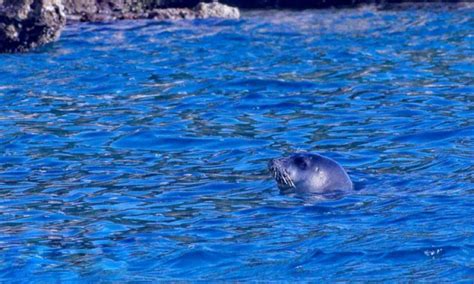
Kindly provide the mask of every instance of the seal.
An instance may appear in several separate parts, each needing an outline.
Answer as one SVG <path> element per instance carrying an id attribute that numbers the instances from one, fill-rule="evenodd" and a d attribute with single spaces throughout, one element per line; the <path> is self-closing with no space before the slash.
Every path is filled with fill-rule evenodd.
<path id="1" fill-rule="evenodd" d="M 353 189 L 353 184 L 343 167 L 333 160 L 318 154 L 306 153 L 297 153 L 289 156 L 270 160 L 268 165 L 269 170 L 277 182 L 278 186 L 281 190 L 295 189 L 297 193 L 314 193 L 321 194 L 331 192 L 349 191 Z"/>

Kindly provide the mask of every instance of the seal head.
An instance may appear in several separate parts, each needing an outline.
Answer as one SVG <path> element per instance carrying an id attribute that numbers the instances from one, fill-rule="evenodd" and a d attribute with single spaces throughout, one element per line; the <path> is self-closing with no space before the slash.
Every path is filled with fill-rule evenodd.
<path id="1" fill-rule="evenodd" d="M 306 193 L 325 193 L 335 191 L 348 191 L 353 189 L 353 185 L 344 168 L 335 161 L 331 159 L 317 154 L 305 153 L 297 153 L 289 156 L 270 160 L 268 164 L 269 170 L 277 182 L 278 186 L 281 190 L 295 189 L 297 192 Z"/>

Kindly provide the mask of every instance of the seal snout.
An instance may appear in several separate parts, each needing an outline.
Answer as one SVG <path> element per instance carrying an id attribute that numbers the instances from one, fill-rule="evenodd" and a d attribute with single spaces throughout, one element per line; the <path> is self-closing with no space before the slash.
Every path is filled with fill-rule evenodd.
<path id="1" fill-rule="evenodd" d="M 282 159 L 271 159 L 268 163 L 268 168 L 270 172 L 277 182 L 278 186 L 282 188 L 293 187 L 295 187 L 293 182 L 289 176 L 283 164 L 282 163 Z"/>
<path id="2" fill-rule="evenodd" d="M 277 174 L 278 170 L 277 168 L 276 159 L 271 159 L 268 163 L 268 169 L 273 176 L 274 178 Z"/>
<path id="3" fill-rule="evenodd" d="M 281 170 L 282 172 L 281 166 L 282 168 L 281 161 L 281 160 L 277 158 L 273 159 L 271 159 L 268 163 L 268 169 L 274 176 L 278 174 Z"/>

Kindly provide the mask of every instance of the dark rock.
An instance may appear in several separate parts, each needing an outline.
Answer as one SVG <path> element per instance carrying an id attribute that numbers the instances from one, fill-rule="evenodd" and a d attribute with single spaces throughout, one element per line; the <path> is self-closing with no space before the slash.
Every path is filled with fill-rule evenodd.
<path id="1" fill-rule="evenodd" d="M 65 9 L 66 14 L 71 15 L 79 15 L 90 14 L 94 14 L 98 13 L 99 9 L 98 10 L 97 0 L 63 0 L 63 2 Z"/>
<path id="2" fill-rule="evenodd" d="M 186 8 L 169 8 L 165 9 L 155 9 L 151 11 L 148 15 L 148 18 L 162 20 L 188 19 L 192 19 L 196 18 L 196 15 L 193 10 Z"/>
<path id="3" fill-rule="evenodd" d="M 66 18 L 61 0 L 5 0 L 0 5 L 0 52 L 22 52 L 48 43 L 54 41 L 59 38 L 62 29 L 66 22 Z"/>

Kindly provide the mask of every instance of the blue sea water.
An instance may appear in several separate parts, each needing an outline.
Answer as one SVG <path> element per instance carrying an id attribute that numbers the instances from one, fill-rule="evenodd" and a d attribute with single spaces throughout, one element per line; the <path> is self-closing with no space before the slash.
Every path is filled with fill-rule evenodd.
<path id="1" fill-rule="evenodd" d="M 241 20 L 147 21 L 68 25 L 59 42 L 28 54 L 0 55 L 0 282 L 139 281 L 175 280 L 438 281 L 474 281 L 474 12 L 470 7 L 459 9 L 409 9 L 398 11 L 379 11 L 372 7 L 350 10 L 244 12 Z M 337 199 L 320 200 L 280 192 L 265 167 L 269 159 L 300 150 L 320 153 L 338 160 L 348 171 L 358 190 Z"/>

